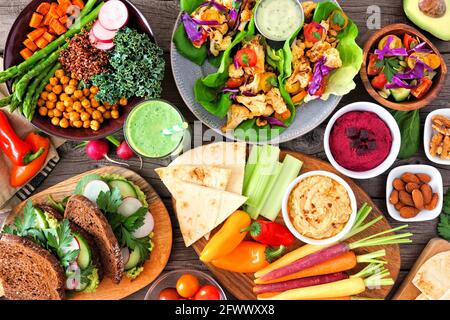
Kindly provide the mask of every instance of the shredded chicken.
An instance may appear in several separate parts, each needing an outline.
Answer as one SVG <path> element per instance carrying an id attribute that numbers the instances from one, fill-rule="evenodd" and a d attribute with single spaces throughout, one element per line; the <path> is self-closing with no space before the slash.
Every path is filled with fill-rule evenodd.
<path id="1" fill-rule="evenodd" d="M 303 57 L 304 57 L 305 51 L 305 43 L 298 39 L 296 39 L 293 43 L 291 47 L 293 59 L 294 63 L 297 59 L 298 60 Z"/>
<path id="2" fill-rule="evenodd" d="M 335 48 L 329 48 L 324 52 L 324 56 L 326 60 L 325 62 L 325 66 L 332 68 L 340 68 L 342 65 L 342 61 L 340 57 L 339 51 Z"/>
<path id="3" fill-rule="evenodd" d="M 227 123 L 223 128 L 222 126 L 222 131 L 224 132 L 235 129 L 240 124 L 244 121 L 248 119 L 252 118 L 250 111 L 245 107 L 240 105 L 234 104 L 230 106 L 230 108 L 227 115 Z"/>
<path id="4" fill-rule="evenodd" d="M 264 94 L 260 94 L 252 97 L 249 97 L 240 95 L 236 97 L 236 101 L 241 104 L 248 108 L 251 112 L 252 117 L 257 116 L 270 116 L 273 112 L 274 111 L 272 107 L 268 106 L 266 102 L 266 97 Z"/>
<path id="5" fill-rule="evenodd" d="M 291 76 L 287 79 L 288 84 L 292 85 L 298 81 L 300 83 L 300 87 L 305 89 L 308 85 L 311 78 L 312 70 L 309 60 L 304 56 L 302 56 L 302 57 L 296 60 L 294 60 L 293 65 L 293 71 Z"/>
<path id="6" fill-rule="evenodd" d="M 315 9 L 316 9 L 317 5 L 318 4 L 312 1 L 301 2 L 303 8 L 304 14 L 306 20 L 310 20 L 311 17 L 312 19 L 312 14 Z"/>
<path id="7" fill-rule="evenodd" d="M 321 59 L 324 54 L 328 49 L 332 48 L 330 44 L 327 42 L 321 41 L 317 41 L 313 46 L 306 54 L 310 61 L 315 63 L 316 62 L 320 59 Z"/>
<path id="8" fill-rule="evenodd" d="M 266 94 L 266 100 L 267 104 L 272 106 L 271 107 L 275 110 L 276 113 L 280 114 L 286 111 L 287 109 L 286 103 L 282 97 L 279 89 L 274 87 Z"/>
<path id="9" fill-rule="evenodd" d="M 228 73 L 230 78 L 240 78 L 244 75 L 244 71 L 242 67 L 240 67 L 236 69 L 233 63 L 229 66 Z"/>
<path id="10" fill-rule="evenodd" d="M 260 85 L 262 73 L 256 73 L 253 77 L 253 81 L 249 83 L 244 85 L 239 88 L 240 92 L 246 92 L 246 91 L 256 94 L 261 90 Z"/>

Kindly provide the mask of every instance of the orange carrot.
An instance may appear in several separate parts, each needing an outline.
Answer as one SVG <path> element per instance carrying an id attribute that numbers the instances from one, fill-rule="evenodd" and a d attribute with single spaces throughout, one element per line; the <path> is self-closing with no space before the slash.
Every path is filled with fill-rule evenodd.
<path id="1" fill-rule="evenodd" d="M 58 19 L 58 20 L 61 24 L 66 25 L 67 25 L 67 23 L 69 19 L 67 15 L 65 15 Z"/>
<path id="2" fill-rule="evenodd" d="M 58 4 L 54 2 L 51 5 L 48 15 L 49 14 L 52 18 L 57 19 L 60 17 L 58 11 Z"/>
<path id="3" fill-rule="evenodd" d="M 68 29 L 57 20 L 55 18 L 50 24 L 50 28 L 52 28 L 58 36 L 64 34 L 67 30 Z"/>
<path id="4" fill-rule="evenodd" d="M 294 104 L 297 103 L 301 102 L 306 96 L 307 95 L 307 91 L 306 90 L 302 90 L 301 92 L 292 97 L 292 101 Z"/>
<path id="5" fill-rule="evenodd" d="M 35 45 L 41 49 L 45 48 L 48 44 L 49 42 L 42 36 L 41 38 L 37 39 L 35 43 L 37 44 Z"/>
<path id="6" fill-rule="evenodd" d="M 48 32 L 45 32 L 42 37 L 49 43 L 53 41 L 55 38 L 55 36 L 54 36 Z"/>
<path id="7" fill-rule="evenodd" d="M 51 15 L 50 14 L 49 12 L 47 15 L 46 14 L 42 22 L 44 25 L 48 26 L 53 19 Z"/>
<path id="8" fill-rule="evenodd" d="M 33 13 L 29 23 L 29 26 L 33 28 L 39 28 L 43 19 L 43 15 L 40 14 L 35 12 L 36 13 Z"/>
<path id="9" fill-rule="evenodd" d="M 20 55 L 26 60 L 32 56 L 33 54 L 33 53 L 30 49 L 26 48 L 24 48 L 24 49 L 20 51 Z"/>
<path id="10" fill-rule="evenodd" d="M 30 32 L 27 36 L 30 40 L 34 41 L 40 38 L 47 30 L 46 28 L 39 28 Z"/>
<path id="11" fill-rule="evenodd" d="M 49 12 L 51 4 L 47 2 L 43 2 L 37 7 L 36 12 L 42 14 L 40 15 L 45 15 Z"/>
<path id="12" fill-rule="evenodd" d="M 73 0 L 72 3 L 74 6 L 78 6 L 81 9 L 83 9 L 85 4 L 84 4 L 83 0 Z"/>
<path id="13" fill-rule="evenodd" d="M 31 40 L 27 38 L 23 43 L 25 46 L 33 52 L 37 50 L 38 48 L 35 43 Z"/>

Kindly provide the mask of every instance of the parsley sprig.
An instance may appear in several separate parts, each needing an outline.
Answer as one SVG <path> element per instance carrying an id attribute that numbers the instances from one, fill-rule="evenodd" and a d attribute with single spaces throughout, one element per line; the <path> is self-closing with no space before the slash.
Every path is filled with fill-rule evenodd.
<path id="1" fill-rule="evenodd" d="M 441 237 L 447 240 L 450 240 L 450 188 L 446 193 L 444 197 L 444 201 L 443 212 L 440 217 L 440 221 L 438 225 L 438 232 Z"/>
<path id="2" fill-rule="evenodd" d="M 375 64 L 376 68 L 380 69 L 383 68 L 383 72 L 385 75 L 388 82 L 391 82 L 393 77 L 398 71 L 399 67 L 400 69 L 400 64 L 398 60 L 394 57 L 389 57 L 391 58 L 385 58 L 381 60 L 376 60 Z"/>

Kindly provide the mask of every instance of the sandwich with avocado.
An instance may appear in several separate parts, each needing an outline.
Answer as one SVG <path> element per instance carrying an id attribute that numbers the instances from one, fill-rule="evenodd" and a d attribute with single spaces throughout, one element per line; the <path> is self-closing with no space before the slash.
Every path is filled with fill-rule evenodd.
<path id="1" fill-rule="evenodd" d="M 59 211 L 50 206 L 43 204 L 33 205 L 31 201 L 27 201 L 22 217 L 16 217 L 13 223 L 5 226 L 0 234 L 0 281 L 2 285 L 5 297 L 9 299 L 18 299 L 33 300 L 37 299 L 54 300 L 64 299 L 67 292 L 94 292 L 102 278 L 103 270 L 100 262 L 98 248 L 89 234 L 63 217 Z"/>

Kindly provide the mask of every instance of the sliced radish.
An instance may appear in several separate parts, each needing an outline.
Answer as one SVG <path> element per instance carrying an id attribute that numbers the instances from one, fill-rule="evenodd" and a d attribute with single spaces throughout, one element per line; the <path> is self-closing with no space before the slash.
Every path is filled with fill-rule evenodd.
<path id="1" fill-rule="evenodd" d="M 73 261 L 75 262 L 70 263 L 68 267 L 67 268 L 67 272 L 75 273 L 79 272 L 79 268 L 80 269 L 77 262 Z"/>
<path id="2" fill-rule="evenodd" d="M 67 252 L 78 250 L 80 249 L 80 245 L 76 237 L 73 237 L 73 238 L 69 246 L 64 248 L 63 249 L 64 254 L 69 253 Z"/>
<path id="3" fill-rule="evenodd" d="M 141 202 L 137 199 L 133 197 L 126 197 L 123 201 L 121 205 L 119 207 L 117 211 L 120 214 L 125 217 L 127 217 L 135 213 L 138 209 L 142 207 L 142 206 Z"/>
<path id="4" fill-rule="evenodd" d="M 112 31 L 106 29 L 101 25 L 99 21 L 98 21 L 93 25 L 92 32 L 94 36 L 98 41 L 98 42 L 105 43 L 111 43 L 113 40 L 117 32 L 117 30 Z"/>
<path id="5" fill-rule="evenodd" d="M 76 277 L 69 277 L 66 279 L 66 283 L 65 285 L 66 289 L 72 291 L 72 290 L 76 290 L 78 285 L 78 281 L 74 278 Z"/>
<path id="6" fill-rule="evenodd" d="M 148 212 L 147 212 L 144 219 L 144 223 L 141 227 L 134 231 L 132 235 L 137 239 L 145 237 L 151 233 L 153 231 L 154 227 L 154 219 L 152 215 Z"/>
<path id="7" fill-rule="evenodd" d="M 110 189 L 107 183 L 101 180 L 93 180 L 88 183 L 85 187 L 83 194 L 84 196 L 94 203 L 96 203 L 100 192 L 106 192 L 110 191 Z"/>
<path id="8" fill-rule="evenodd" d="M 121 252 L 123 260 L 123 263 L 125 266 L 128 262 L 130 258 L 130 252 L 128 248 L 126 247 L 125 247 L 121 249 Z"/>
<path id="9" fill-rule="evenodd" d="M 106 51 L 110 50 L 114 47 L 114 43 L 113 42 L 107 43 L 103 43 L 98 40 L 93 33 L 91 28 L 91 30 L 89 36 L 90 41 L 92 45 L 96 48 L 100 50 Z M 116 0 L 112 0 L 114 1 Z"/>
<path id="10" fill-rule="evenodd" d="M 100 10 L 99 14 L 98 19 L 101 24 L 105 29 L 113 31 L 122 28 L 128 21 L 128 10 L 126 6 L 123 2 L 116 0 L 106 2 Z"/>

